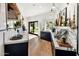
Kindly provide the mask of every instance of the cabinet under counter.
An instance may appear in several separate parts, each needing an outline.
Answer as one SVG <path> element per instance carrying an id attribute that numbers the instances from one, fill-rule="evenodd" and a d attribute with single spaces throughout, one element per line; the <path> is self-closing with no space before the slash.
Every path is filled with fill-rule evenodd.
<path id="1" fill-rule="evenodd" d="M 52 40 L 52 44 L 54 44 L 54 46 L 55 56 L 76 56 L 76 49 L 70 44 L 63 44 L 62 46 L 58 43 L 60 42 L 56 42 L 59 40 L 54 37 L 54 33 L 51 32 Z"/>
<path id="2" fill-rule="evenodd" d="M 28 42 L 24 42 L 20 43 L 10 44 L 4 45 L 4 50 L 5 48 L 4 53 L 5 51 L 5 56 L 28 56 Z"/>

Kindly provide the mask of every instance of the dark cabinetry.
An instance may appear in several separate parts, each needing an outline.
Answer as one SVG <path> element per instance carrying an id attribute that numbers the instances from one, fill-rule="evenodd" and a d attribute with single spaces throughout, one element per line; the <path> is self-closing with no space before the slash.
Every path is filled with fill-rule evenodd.
<path id="1" fill-rule="evenodd" d="M 48 32 L 41 31 L 41 33 L 40 38 L 43 39 L 44 39 L 51 42 L 51 34 L 52 33 Z"/>
<path id="2" fill-rule="evenodd" d="M 55 49 L 55 55 L 58 56 L 76 56 L 76 52 L 72 51 L 68 51 L 64 50 Z"/>
<path id="3" fill-rule="evenodd" d="M 28 42 L 24 42 L 26 43 L 22 43 L 12 44 L 5 45 L 5 56 L 28 56 Z"/>

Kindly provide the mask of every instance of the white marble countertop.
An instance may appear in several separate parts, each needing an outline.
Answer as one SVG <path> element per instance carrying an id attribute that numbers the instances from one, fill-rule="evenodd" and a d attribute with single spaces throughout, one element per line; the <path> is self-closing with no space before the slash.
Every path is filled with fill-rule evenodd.
<path id="1" fill-rule="evenodd" d="M 74 46 L 73 48 L 61 47 L 58 45 L 57 40 L 58 39 L 54 38 L 54 34 L 52 32 L 52 38 L 54 45 L 55 49 L 65 50 L 70 51 L 74 51 L 75 50 Z"/>
<path id="2" fill-rule="evenodd" d="M 24 32 L 22 33 L 23 37 L 22 39 L 16 40 L 10 40 L 11 37 L 16 35 L 17 34 L 16 31 L 12 31 L 12 29 L 10 32 L 10 30 L 6 32 L 5 33 L 5 38 L 4 43 L 7 44 L 11 44 L 20 43 L 27 42 L 28 41 L 28 37 L 26 32 Z"/>
<path id="3" fill-rule="evenodd" d="M 34 39 L 32 38 L 37 38 L 38 36 L 31 34 L 29 34 L 29 40 Z"/>
<path id="4" fill-rule="evenodd" d="M 71 44 L 71 46 L 73 46 L 73 48 L 71 49 L 71 48 L 61 47 L 58 45 L 58 43 L 57 43 L 57 39 L 54 37 L 54 33 L 51 30 L 48 29 L 48 30 L 46 30 L 46 32 L 50 32 L 51 34 L 55 49 L 60 49 L 60 50 L 75 51 L 77 50 L 76 44 L 78 43 L 76 41 L 78 40 L 76 39 L 77 34 L 75 30 L 74 32 L 72 31 L 74 35 L 72 35 L 73 38 L 70 38 L 71 39 L 69 43 Z M 69 31 L 71 30 L 68 27 Z M 61 27 L 62 28 L 62 27 Z M 65 28 L 65 27 L 64 28 Z M 67 28 L 67 27 L 66 27 Z M 59 30 L 59 29 L 58 29 Z M 71 35 L 71 34 L 70 35 Z M 74 36 L 75 35 L 75 36 Z"/>

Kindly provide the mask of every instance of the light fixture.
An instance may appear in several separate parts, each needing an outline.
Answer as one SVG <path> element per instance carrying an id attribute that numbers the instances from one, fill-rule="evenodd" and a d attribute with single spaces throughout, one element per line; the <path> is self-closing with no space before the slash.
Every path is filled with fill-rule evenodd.
<path id="1" fill-rule="evenodd" d="M 43 7 L 39 4 L 33 4 L 32 6 L 38 8 L 36 7 L 41 8 Z"/>
<path id="2" fill-rule="evenodd" d="M 36 6 L 36 4 L 33 4 L 33 6 Z"/>
<path id="3" fill-rule="evenodd" d="M 56 10 L 55 3 L 52 4 L 51 13 L 52 11 L 55 12 Z"/>
<path id="4" fill-rule="evenodd" d="M 70 6 L 69 5 L 69 3 L 66 3 L 66 7 Z"/>
<path id="5" fill-rule="evenodd" d="M 69 3 L 66 4 L 69 5 Z"/>

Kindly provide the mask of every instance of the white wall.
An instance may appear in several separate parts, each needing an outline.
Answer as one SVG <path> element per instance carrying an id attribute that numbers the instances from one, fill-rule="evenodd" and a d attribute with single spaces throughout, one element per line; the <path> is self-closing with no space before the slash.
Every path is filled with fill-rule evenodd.
<path id="1" fill-rule="evenodd" d="M 23 22 L 25 26 L 26 30 L 27 35 L 26 33 L 27 36 L 27 40 L 29 38 L 28 31 L 28 20 L 25 16 L 24 18 L 24 21 Z"/>
<path id="2" fill-rule="evenodd" d="M 4 3 L 0 3 L 1 7 L 0 5 L 0 30 L 6 29 L 6 19 L 5 8 L 5 4 Z"/>
<path id="3" fill-rule="evenodd" d="M 3 38 L 3 32 L 0 32 L 0 56 L 3 56 L 4 54 L 4 49 Z"/>
<path id="4" fill-rule="evenodd" d="M 5 3 L 0 3 L 0 30 L 2 30 L 6 29 L 6 18 L 5 15 L 6 17 L 5 12 Z M 0 31 L 0 55 L 3 56 L 4 54 L 4 47 L 3 44 L 4 46 L 3 41 L 3 31 Z"/>

